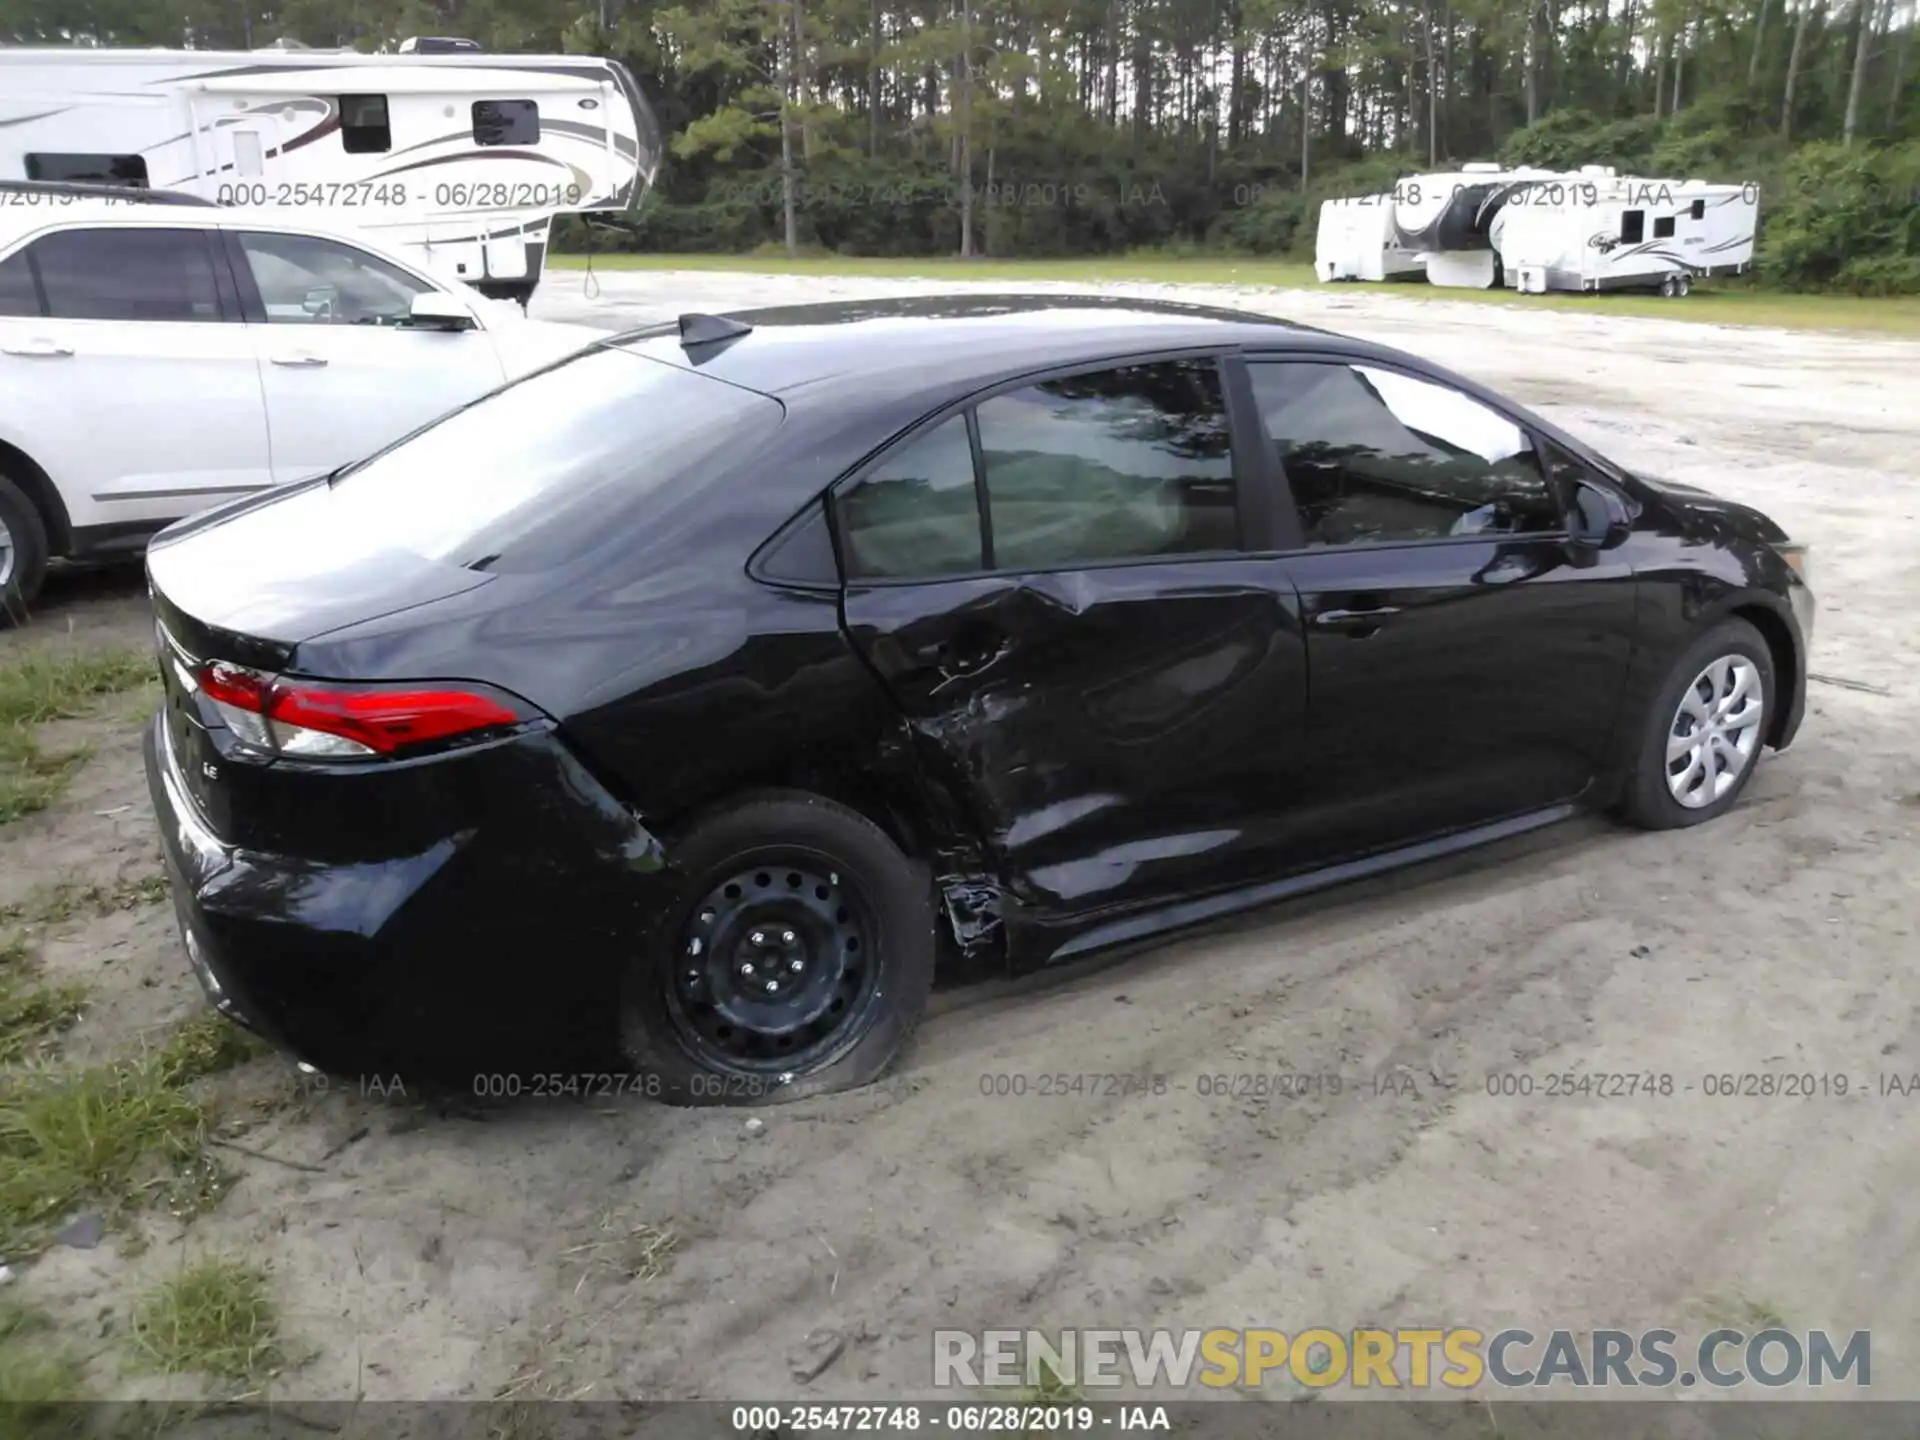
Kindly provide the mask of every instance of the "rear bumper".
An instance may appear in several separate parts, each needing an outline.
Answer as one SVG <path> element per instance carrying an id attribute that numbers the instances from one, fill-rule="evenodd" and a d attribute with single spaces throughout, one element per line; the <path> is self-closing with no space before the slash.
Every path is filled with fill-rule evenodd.
<path id="1" fill-rule="evenodd" d="M 213 1006 L 299 1060 L 332 1073 L 477 1087 L 483 1076 L 563 1063 L 611 1068 L 618 1063 L 617 1000 L 621 967 L 637 953 L 650 915 L 664 900 L 666 881 L 659 845 L 622 810 L 632 843 L 610 850 L 579 843 L 603 832 L 610 800 L 581 814 L 581 792 L 550 791 L 543 824 L 449 834 L 416 853 L 362 864 L 325 863 L 230 845 L 211 830 L 183 780 L 162 715 L 148 727 L 144 742 L 147 774 L 187 958 Z M 551 751 L 564 756 L 550 736 L 530 736 L 514 743 Z"/>

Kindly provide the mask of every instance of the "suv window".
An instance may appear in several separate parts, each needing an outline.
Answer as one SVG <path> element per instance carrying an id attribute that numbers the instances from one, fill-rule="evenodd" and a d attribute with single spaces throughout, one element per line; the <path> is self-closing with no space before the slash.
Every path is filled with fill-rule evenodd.
<path id="1" fill-rule="evenodd" d="M 407 321 L 414 296 L 435 288 L 383 260 L 350 246 L 319 237 L 247 231 L 238 237 L 270 323 L 392 325 Z"/>
<path id="2" fill-rule="evenodd" d="M 988 564 L 1001 569 L 1044 568 L 1135 557 L 1235 549 L 1238 541 L 1230 433 L 1218 372 L 1211 361 L 1177 361 L 1128 366 L 1046 382 L 984 401 L 976 408 L 988 509 Z"/>
<path id="3" fill-rule="evenodd" d="M 522 145 L 538 144 L 540 137 L 540 122 L 537 102 L 529 99 L 478 100 L 472 103 L 471 113 L 474 142 L 479 146 Z"/>
<path id="4" fill-rule="evenodd" d="M 72 229 L 42 237 L 30 247 L 50 318 L 160 322 L 218 322 L 222 317 L 207 234 L 196 229 L 123 228 Z"/>
<path id="5" fill-rule="evenodd" d="M 1354 363 L 1255 363 L 1250 366 L 1256 402 L 1268 436 L 1278 448 L 1309 546 L 1373 544 L 1489 534 L 1550 533 L 1565 528 L 1562 508 L 1525 430 L 1510 420 L 1454 388 Z"/>
<path id="6" fill-rule="evenodd" d="M 984 567 L 983 544 L 971 441 L 965 415 L 955 416 L 891 452 L 836 499 L 849 578 L 882 578 L 928 576 L 976 571 Z"/>
<path id="7" fill-rule="evenodd" d="M 22 250 L 0 263 L 0 316 L 40 316 L 42 312 L 31 265 L 26 252 Z"/>

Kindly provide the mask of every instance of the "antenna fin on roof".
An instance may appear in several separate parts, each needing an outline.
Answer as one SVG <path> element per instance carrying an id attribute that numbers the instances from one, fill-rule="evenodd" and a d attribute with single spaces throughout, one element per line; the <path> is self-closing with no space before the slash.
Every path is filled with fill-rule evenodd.
<path id="1" fill-rule="evenodd" d="M 684 347 L 716 343 L 750 333 L 752 326 L 720 316 L 690 312 L 679 317 L 680 344 Z"/>

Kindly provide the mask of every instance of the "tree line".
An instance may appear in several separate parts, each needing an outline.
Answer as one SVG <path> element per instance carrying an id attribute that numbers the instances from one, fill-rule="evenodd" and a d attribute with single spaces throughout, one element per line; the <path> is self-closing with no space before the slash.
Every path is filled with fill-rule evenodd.
<path id="1" fill-rule="evenodd" d="M 410 34 L 467 35 L 491 50 L 595 52 L 625 60 L 654 105 L 670 146 L 652 194 L 624 224 L 573 228 L 575 244 L 668 251 L 823 250 L 870 255 L 1055 256 L 1150 248 L 1283 255 L 1309 254 L 1319 200 L 1330 195 L 1385 191 L 1400 176 L 1474 160 L 1619 166 L 1624 172 L 1756 182 L 1762 190 L 1762 271 L 1770 283 L 1891 293 L 1920 290 L 1920 58 L 1913 55 L 1917 0 L 1173 0 L 398 0 L 27 0 L 0 0 L 0 34 L 16 42 L 249 47 L 279 40 L 380 50 Z"/>

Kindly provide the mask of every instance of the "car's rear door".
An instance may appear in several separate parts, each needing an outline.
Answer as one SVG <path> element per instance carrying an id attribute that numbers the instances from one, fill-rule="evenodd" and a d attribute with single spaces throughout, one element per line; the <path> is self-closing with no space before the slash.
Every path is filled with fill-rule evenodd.
<path id="1" fill-rule="evenodd" d="M 909 718 L 926 763 L 969 803 L 988 847 L 1025 899 L 1049 910 L 1090 910 L 1250 879 L 1265 872 L 1285 809 L 1304 716 L 1304 653 L 1284 564 L 1242 553 L 1242 462 L 1260 453 L 1250 434 L 1234 446 L 1220 366 L 1213 357 L 1148 359 L 1017 385 L 920 427 L 835 493 L 834 507 L 846 582 L 843 611 L 850 636 Z"/>
<path id="2" fill-rule="evenodd" d="M 43 233 L 6 259 L 8 302 L 0 316 L 0 430 L 45 470 L 59 489 L 74 527 L 104 540 L 117 531 L 149 530 L 201 507 L 272 483 L 261 384 L 246 325 L 205 228 L 138 224 L 76 225 Z"/>
<path id="3" fill-rule="evenodd" d="M 274 476 L 280 482 L 308 477 L 365 456 L 502 383 L 507 374 L 491 338 L 479 328 L 459 331 L 412 328 L 406 324 L 414 296 L 435 289 L 429 282 L 359 247 L 321 235 L 262 230 L 229 231 L 227 248 L 254 321 L 248 328 L 254 338 L 266 400 Z"/>
<path id="4" fill-rule="evenodd" d="M 1250 385 L 1264 432 L 1282 467 L 1285 489 L 1273 510 L 1304 619 L 1311 681 L 1302 818 L 1328 861 L 1526 814 L 1579 797 L 1600 771 L 1614 726 L 1634 633 L 1634 582 L 1618 553 L 1569 543 L 1567 528 L 1571 459 L 1510 416 L 1455 386 L 1398 364 L 1319 353 L 1249 357 Z"/>

